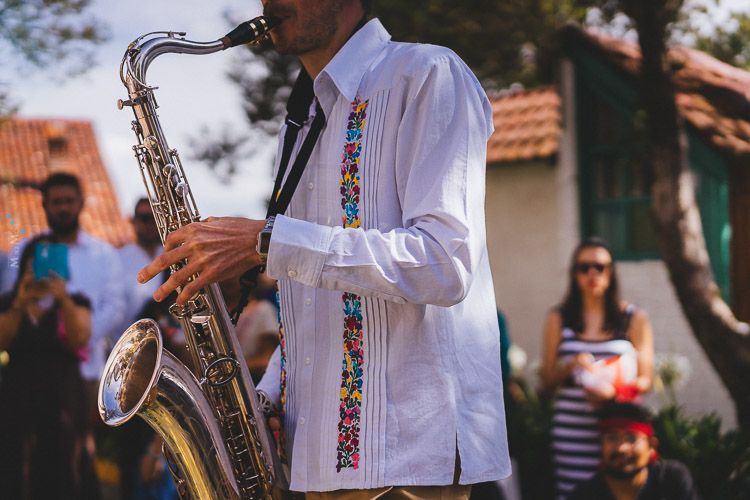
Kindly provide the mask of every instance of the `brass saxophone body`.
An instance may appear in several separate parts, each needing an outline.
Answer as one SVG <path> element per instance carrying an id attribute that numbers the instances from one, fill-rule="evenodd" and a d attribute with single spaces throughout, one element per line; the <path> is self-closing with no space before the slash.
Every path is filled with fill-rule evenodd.
<path id="1" fill-rule="evenodd" d="M 280 490 L 289 487 L 282 467 L 218 285 L 213 284 L 204 288 L 184 306 L 172 305 L 170 311 L 181 324 L 194 367 L 193 372 L 162 348 L 161 332 L 155 322 L 147 319 L 137 321 L 119 339 L 107 361 L 99 388 L 98 405 L 101 418 L 109 425 L 118 426 L 136 415 L 146 420 L 164 440 L 174 478 L 182 498 L 196 500 L 270 499 L 279 497 Z M 240 26 L 216 42 L 195 42 L 183 39 L 184 33 L 159 32 L 143 35 L 129 45 L 120 67 L 121 78 L 128 91 L 128 101 L 118 101 L 118 107 L 132 106 L 135 117 L 132 126 L 138 141 L 134 149 L 162 241 L 173 231 L 201 219 L 176 150 L 169 148 L 157 116 L 154 89 L 146 84 L 146 70 L 156 57 L 165 53 L 209 54 L 236 45 L 260 42 L 280 21 L 274 18 L 259 17 Z M 186 264 L 182 261 L 171 268 L 172 273 Z"/>

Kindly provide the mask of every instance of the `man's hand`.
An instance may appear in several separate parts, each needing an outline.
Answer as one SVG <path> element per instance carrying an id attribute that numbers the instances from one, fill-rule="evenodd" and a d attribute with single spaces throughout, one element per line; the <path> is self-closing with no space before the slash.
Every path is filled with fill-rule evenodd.
<path id="1" fill-rule="evenodd" d="M 138 273 L 139 283 L 145 283 L 175 263 L 186 259 L 187 264 L 171 276 L 154 294 L 154 300 L 160 302 L 192 275 L 199 274 L 196 279 L 184 286 L 176 301 L 178 305 L 183 305 L 203 287 L 221 280 L 239 276 L 247 270 L 262 263 L 260 256 L 256 252 L 257 235 L 265 225 L 265 221 L 226 217 L 217 218 L 211 217 L 204 221 L 193 223 L 174 231 L 168 235 L 165 244 L 165 252 Z"/>

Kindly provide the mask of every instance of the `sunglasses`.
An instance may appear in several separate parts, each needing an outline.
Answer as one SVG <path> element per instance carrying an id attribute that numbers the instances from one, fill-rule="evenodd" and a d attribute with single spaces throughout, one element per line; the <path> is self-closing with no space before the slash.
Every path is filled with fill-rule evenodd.
<path id="1" fill-rule="evenodd" d="M 583 274 L 587 274 L 592 268 L 599 274 L 603 273 L 605 269 L 609 268 L 610 264 L 597 263 L 593 262 L 581 262 L 576 264 L 576 268 L 579 273 Z"/>

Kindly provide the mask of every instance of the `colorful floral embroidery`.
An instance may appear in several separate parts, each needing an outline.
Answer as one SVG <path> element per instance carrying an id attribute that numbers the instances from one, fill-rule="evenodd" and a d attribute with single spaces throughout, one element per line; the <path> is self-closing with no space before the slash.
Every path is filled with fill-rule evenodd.
<path id="1" fill-rule="evenodd" d="M 352 105 L 352 111 L 349 116 L 344 149 L 342 156 L 340 190 L 342 197 L 341 205 L 344 212 L 342 220 L 344 227 L 351 228 L 360 227 L 360 221 L 358 216 L 359 188 L 358 166 L 360 157 L 362 132 L 366 115 L 366 109 L 369 101 L 359 102 L 356 98 Z"/>
<path id="2" fill-rule="evenodd" d="M 344 293 L 342 298 L 344 305 L 344 329 L 343 336 L 344 358 L 342 364 L 342 379 L 340 395 L 340 420 L 338 425 L 337 464 L 337 473 L 343 468 L 359 469 L 359 462 L 360 413 L 362 401 L 362 385 L 364 353 L 362 347 L 362 324 L 361 299 L 357 294 Z M 341 167 L 341 188 L 343 216 L 342 220 L 344 228 L 358 228 L 361 224 L 358 216 L 359 192 L 359 181 L 358 168 L 361 149 L 361 142 L 368 101 L 361 102 L 355 98 L 349 118 Z"/>
<path id="3" fill-rule="evenodd" d="M 279 329 L 278 335 L 280 344 L 280 394 L 281 416 L 282 422 L 285 411 L 287 379 L 286 366 L 286 352 L 285 339 L 283 325 L 281 320 L 279 283 L 277 281 L 276 286 L 276 300 L 279 307 L 277 312 Z M 286 456 L 284 433 L 278 431 L 274 433 L 279 445 L 280 459 L 283 464 L 288 463 Z"/>

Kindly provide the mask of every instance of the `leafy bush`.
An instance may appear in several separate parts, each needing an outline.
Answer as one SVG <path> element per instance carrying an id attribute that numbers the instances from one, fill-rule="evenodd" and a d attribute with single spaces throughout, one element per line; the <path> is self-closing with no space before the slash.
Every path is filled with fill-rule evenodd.
<path id="1" fill-rule="evenodd" d="M 554 497 L 553 469 L 550 448 L 550 435 L 552 412 L 550 401 L 539 397 L 534 388 L 521 379 L 508 385 L 505 399 L 510 455 L 515 458 L 518 468 L 513 473 L 518 475 L 523 498 L 534 499 L 550 499 Z"/>
<path id="2" fill-rule="evenodd" d="M 664 407 L 658 414 L 654 423 L 656 437 L 659 439 L 658 451 L 662 457 L 681 461 L 690 469 L 697 487 L 705 500 L 750 500 L 750 432 L 737 429 L 721 434 L 721 419 L 714 413 L 698 417 L 686 416 L 678 405 L 671 404 Z"/>
<path id="3" fill-rule="evenodd" d="M 661 458 L 680 460 L 690 469 L 697 487 L 705 500 L 750 500 L 750 432 L 736 429 L 721 433 L 721 419 L 714 413 L 697 417 L 687 415 L 677 404 L 666 404 L 657 414 L 654 422 L 655 434 L 659 441 L 658 450 Z M 515 380 L 508 388 L 506 395 L 506 407 L 509 444 L 511 456 L 515 458 L 519 469 L 513 472 L 518 475 L 523 497 L 537 500 L 554 498 L 554 484 L 550 445 L 552 406 L 550 401 L 540 397 L 532 386 L 522 380 Z"/>

